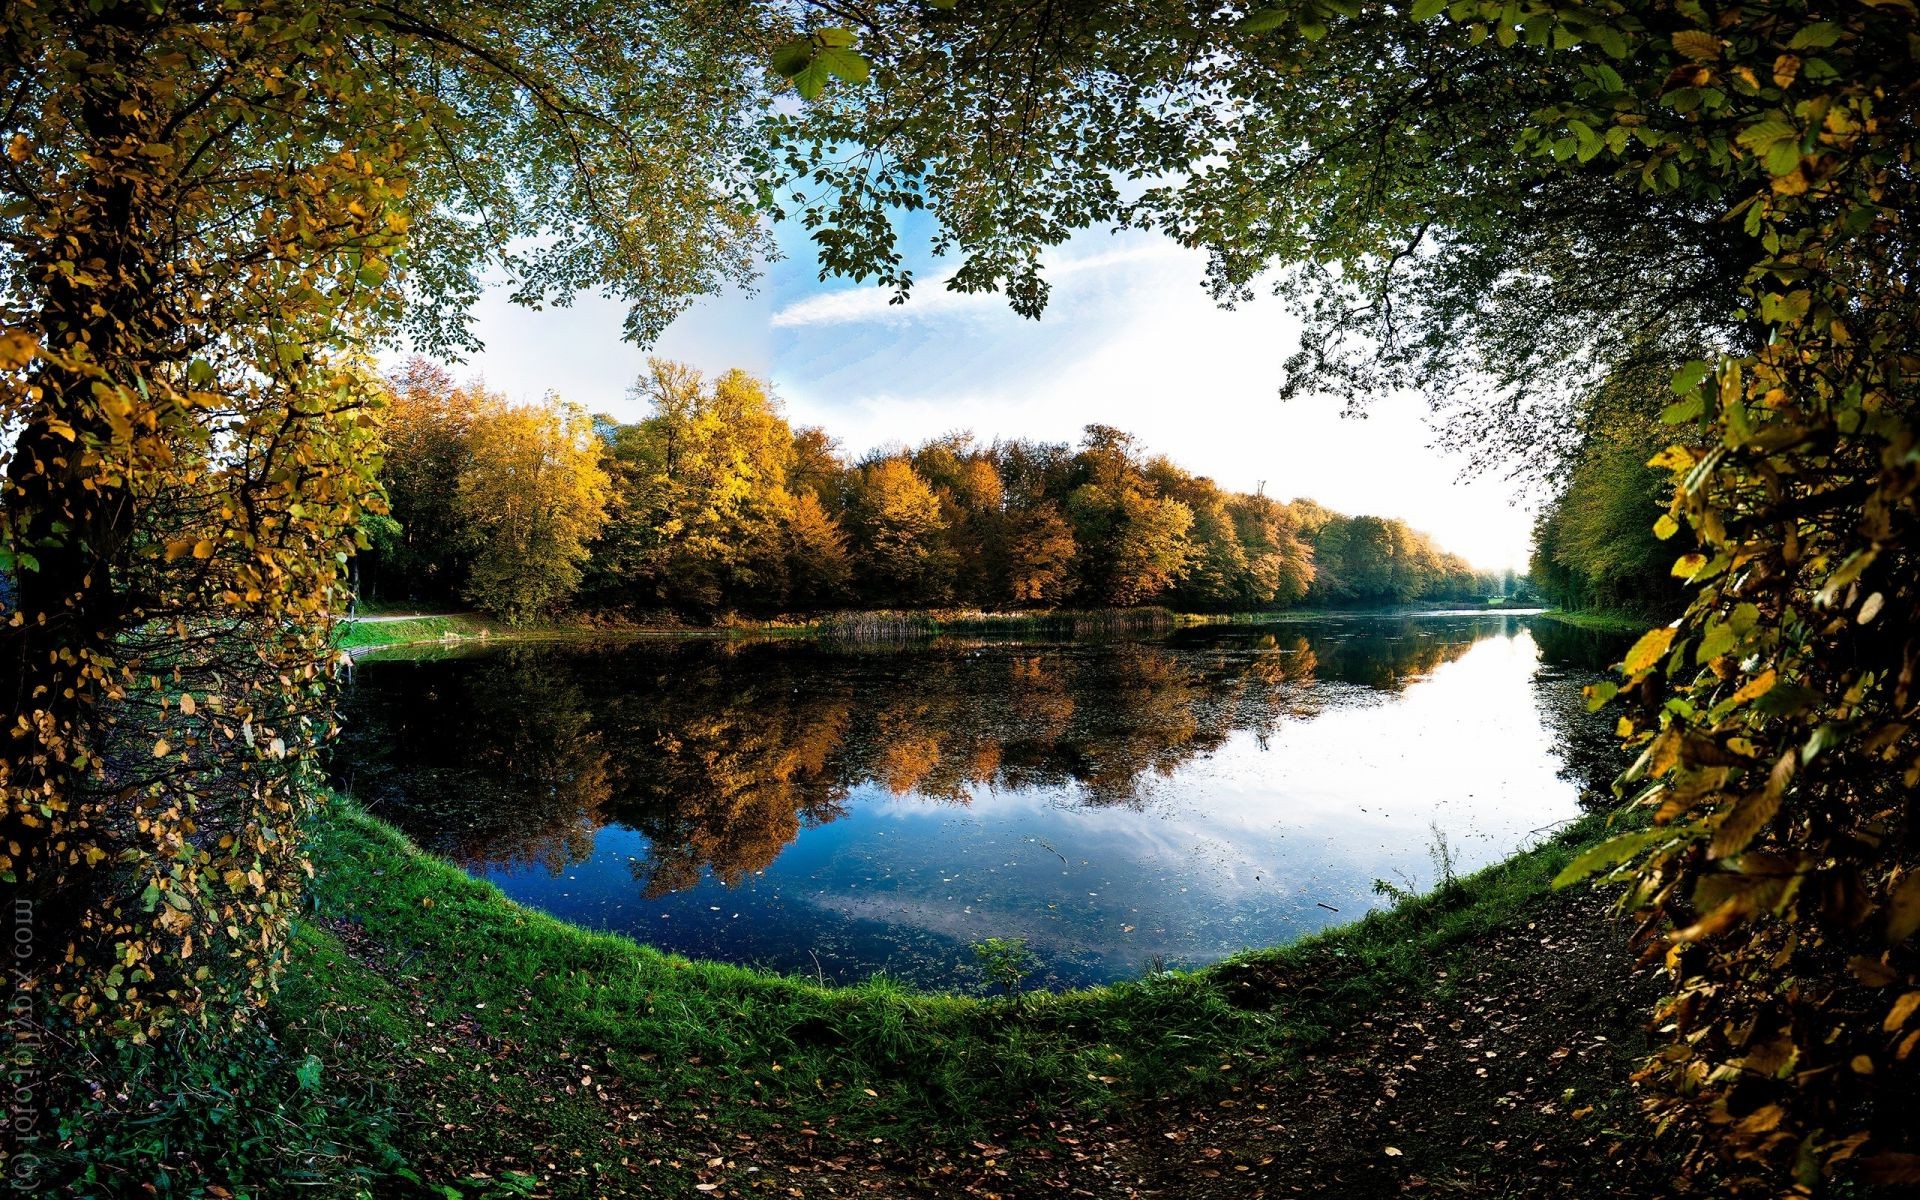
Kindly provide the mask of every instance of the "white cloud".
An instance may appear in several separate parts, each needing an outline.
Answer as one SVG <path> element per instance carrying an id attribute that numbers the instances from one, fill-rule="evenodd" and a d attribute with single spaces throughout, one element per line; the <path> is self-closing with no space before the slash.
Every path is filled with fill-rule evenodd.
<path id="1" fill-rule="evenodd" d="M 802 298 L 775 310 L 769 322 L 775 329 L 874 322 L 899 323 L 931 320 L 962 314 L 989 315 L 1007 310 L 1006 298 L 996 293 L 967 293 L 949 289 L 958 269 L 953 266 L 917 283 L 906 303 L 892 304 L 893 292 L 872 286 L 843 287 Z M 1047 264 L 1045 277 L 1056 285 L 1071 278 L 1147 263 L 1178 261 L 1182 257 L 1173 243 L 1156 240 L 1131 244 L 1109 251 L 1067 258 Z"/>

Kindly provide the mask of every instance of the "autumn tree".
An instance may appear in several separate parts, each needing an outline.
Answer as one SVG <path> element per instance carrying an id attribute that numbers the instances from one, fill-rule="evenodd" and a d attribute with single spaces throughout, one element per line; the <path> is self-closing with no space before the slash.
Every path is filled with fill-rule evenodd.
<path id="1" fill-rule="evenodd" d="M 867 596 L 885 602 L 921 605 L 942 602 L 951 592 L 954 567 L 944 538 L 947 528 L 938 497 L 905 456 L 885 455 L 871 460 L 854 469 L 848 483 L 848 523 L 861 587 Z"/>
<path id="2" fill-rule="evenodd" d="M 1194 517 L 1187 505 L 1160 495 L 1143 470 L 1131 436 L 1109 426 L 1088 426 L 1082 449 L 1074 458 L 1074 485 L 1066 497 L 1065 512 L 1073 527 L 1077 556 L 1075 569 L 1081 594 L 1093 603 L 1128 606 L 1159 596 L 1188 569 L 1193 551 L 1188 537 Z"/>
<path id="3" fill-rule="evenodd" d="M 588 547 L 604 523 L 609 481 L 601 465 L 601 445 L 584 410 L 551 398 L 539 405 L 511 405 L 499 396 L 483 396 L 473 418 L 468 441 L 468 459 L 456 483 L 455 510 L 477 546 L 463 593 L 477 607 L 517 623 L 551 611 L 565 602 L 579 582 Z"/>
<path id="4" fill-rule="evenodd" d="M 477 411 L 488 398 L 478 390 L 455 385 L 451 370 L 422 356 L 413 356 L 388 376 L 389 402 L 384 428 L 385 446 L 380 480 L 385 490 L 389 513 L 397 528 L 392 537 L 373 549 L 374 564 L 362 573 L 375 575 L 380 586 L 391 595 L 447 603 L 461 596 L 476 542 L 458 507 L 459 482 L 471 459 L 471 435 Z"/>
<path id="5" fill-rule="evenodd" d="M 0 652 L 18 733 L 0 745 L 0 877 L 34 916 L 33 993 L 58 1012 L 142 1034 L 175 1016 L 266 995 L 302 878 L 298 835 L 312 753 L 328 727 L 329 623 L 345 602 L 341 566 L 378 501 L 372 484 L 381 391 L 367 363 L 372 349 L 407 337 L 433 348 L 469 343 L 463 311 L 487 273 L 501 271 L 521 298 L 561 297 L 588 281 L 632 301 L 631 332 L 655 332 L 695 294 L 746 271 L 763 235 L 736 195 L 761 32 L 738 14 L 590 3 L 566 13 L 501 4 L 103 3 L 10 5 L 0 15 L 0 139 L 0 426 L 9 430 L 0 495 L 0 565 L 12 592 Z"/>
<path id="6" fill-rule="evenodd" d="M 787 487 L 787 473 L 794 454 L 794 436 L 764 384 L 741 370 L 728 371 L 710 383 L 687 365 L 655 358 L 631 394 L 649 405 L 650 415 L 634 426 L 615 429 L 610 435 L 617 482 L 617 514 L 602 548 L 597 594 L 616 603 L 660 604 L 709 611 L 728 604 L 781 603 L 786 591 L 785 569 L 790 545 L 785 529 L 795 502 Z"/>

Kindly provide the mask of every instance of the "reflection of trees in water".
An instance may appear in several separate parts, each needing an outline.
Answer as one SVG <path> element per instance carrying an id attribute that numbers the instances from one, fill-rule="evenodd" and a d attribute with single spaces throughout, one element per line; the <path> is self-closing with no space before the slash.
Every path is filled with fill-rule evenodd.
<path id="1" fill-rule="evenodd" d="M 382 687 L 352 689 L 346 730 L 335 752 L 336 777 L 367 805 L 399 822 L 422 845 L 461 862 L 543 866 L 553 872 L 588 857 L 613 786 L 607 740 L 581 681 L 567 673 L 544 670 L 538 656 L 518 648 L 485 658 L 449 662 L 380 664 Z"/>
<path id="2" fill-rule="evenodd" d="M 1616 711 L 1588 712 L 1581 688 L 1606 676 L 1609 666 L 1621 661 L 1634 635 L 1580 628 L 1548 619 L 1529 621 L 1528 628 L 1541 650 L 1541 667 L 1533 679 L 1539 711 L 1566 763 L 1558 774 L 1579 788 L 1582 805 L 1592 808 L 1608 808 L 1617 802 L 1611 792 L 1612 779 L 1628 764 L 1615 729 Z"/>
<path id="3" fill-rule="evenodd" d="M 1067 789 L 1089 805 L 1143 805 L 1148 784 L 1244 730 L 1264 739 L 1281 721 L 1318 710 L 1310 685 L 1327 679 L 1393 691 L 1464 652 L 1474 639 L 1470 626 L 1387 624 L 1383 630 L 1199 630 L 1166 641 L 1036 644 L 941 643 L 875 655 L 807 643 L 640 643 L 614 647 L 520 647 L 451 662 L 367 664 L 348 701 L 348 729 L 339 753 L 342 781 L 429 847 L 460 861 L 562 868 L 587 857 L 596 827 L 614 821 L 644 833 L 651 848 L 633 872 L 650 896 L 693 887 L 707 870 L 731 885 L 768 866 L 805 826 L 838 818 L 850 789 L 869 785 L 924 800 L 964 804 L 978 787 Z"/>

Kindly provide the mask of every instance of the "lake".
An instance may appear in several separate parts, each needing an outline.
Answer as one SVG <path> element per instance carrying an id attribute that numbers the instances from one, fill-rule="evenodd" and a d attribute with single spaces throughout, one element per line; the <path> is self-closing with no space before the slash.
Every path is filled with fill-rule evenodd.
<path id="1" fill-rule="evenodd" d="M 1215 961 L 1240 949 L 1285 942 L 1389 902 L 1374 882 L 1418 890 L 1512 854 L 1577 816 L 1599 752 L 1577 690 L 1618 647 L 1559 625 L 1512 614 L 1326 617 L 1180 630 L 1159 636 L 1076 640 L 968 637 L 866 649 L 811 640 L 630 639 L 603 643 L 529 643 L 361 660 L 344 699 L 346 731 L 334 754 L 336 782 L 415 839 L 528 906 L 677 952 L 848 982 L 879 971 L 926 987 L 978 988 L 972 944 L 988 937 L 1024 937 L 1039 960 L 1032 984 L 1067 988 Z"/>

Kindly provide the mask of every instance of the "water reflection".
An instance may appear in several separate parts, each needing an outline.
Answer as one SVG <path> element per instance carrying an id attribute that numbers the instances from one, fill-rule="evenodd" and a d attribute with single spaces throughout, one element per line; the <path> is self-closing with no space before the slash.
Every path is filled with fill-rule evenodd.
<path id="1" fill-rule="evenodd" d="M 808 642 L 643 641 L 604 646 L 507 646 L 464 657 L 362 663 L 348 701 L 348 731 L 337 756 L 342 783 L 426 846 L 501 884 L 515 897 L 587 924 L 626 929 L 667 948 L 847 976 L 882 968 L 931 984 L 963 984 L 967 941 L 994 934 L 1028 936 L 1047 958 L 1047 981 L 1066 985 L 1132 974 L 1150 956 L 1191 963 L 1303 932 L 1369 904 L 1372 878 L 1422 872 L 1434 827 L 1445 831 L 1464 866 L 1502 856 L 1532 831 L 1572 814 L 1574 794 L 1539 706 L 1578 687 L 1572 676 L 1542 682 L 1535 637 L 1513 617 L 1330 620 L 1256 628 L 1200 628 L 1146 641 L 1054 642 L 967 640 L 865 653 Z"/>

